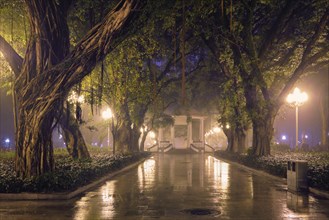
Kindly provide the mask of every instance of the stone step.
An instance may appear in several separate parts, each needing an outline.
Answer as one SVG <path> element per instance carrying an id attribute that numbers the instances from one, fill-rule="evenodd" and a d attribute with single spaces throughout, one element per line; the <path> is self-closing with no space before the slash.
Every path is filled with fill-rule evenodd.
<path id="1" fill-rule="evenodd" d="M 196 152 L 189 148 L 185 149 L 172 149 L 167 152 L 167 153 L 174 154 L 192 154 L 196 153 Z"/>

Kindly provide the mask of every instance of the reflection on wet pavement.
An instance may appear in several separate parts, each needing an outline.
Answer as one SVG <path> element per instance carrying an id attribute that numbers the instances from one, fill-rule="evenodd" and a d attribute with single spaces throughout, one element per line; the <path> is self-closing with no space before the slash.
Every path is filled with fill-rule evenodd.
<path id="1" fill-rule="evenodd" d="M 207 155 L 190 154 L 186 155 L 157 154 L 145 161 L 136 168 L 116 177 L 78 199 L 64 202 L 43 201 L 35 202 L 0 202 L 0 219 L 74 219 L 78 220 L 91 219 L 200 219 L 329 219 L 329 201 L 319 199 L 306 195 L 296 195 L 286 191 L 286 186 L 281 182 L 261 176 L 254 175 Z"/>

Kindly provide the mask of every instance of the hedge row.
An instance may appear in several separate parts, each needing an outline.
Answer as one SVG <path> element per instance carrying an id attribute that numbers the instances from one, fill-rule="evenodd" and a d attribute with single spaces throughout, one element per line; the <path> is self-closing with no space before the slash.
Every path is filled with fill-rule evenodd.
<path id="1" fill-rule="evenodd" d="M 53 192 L 58 192 L 73 191 L 79 187 L 87 184 L 100 177 L 137 161 L 148 156 L 148 153 L 138 153 L 140 154 L 118 155 L 113 156 L 101 155 L 93 155 L 90 160 L 74 160 L 68 157 L 60 156 L 56 157 L 56 165 L 55 170 L 51 173 L 47 173 L 35 178 L 26 179 L 22 179 L 15 176 L 14 167 L 14 160 L 0 160 L 0 192 L 3 193 L 36 192 L 46 193 Z"/>
<path id="2" fill-rule="evenodd" d="M 304 160 L 308 161 L 308 171 L 307 175 L 308 181 L 309 186 L 312 187 L 327 191 L 329 191 L 329 152 L 312 152 L 294 153 L 290 152 L 282 153 L 276 152 L 274 155 L 268 156 L 257 157 L 249 155 L 244 155 L 226 152 L 227 151 L 219 151 L 215 153 L 215 155 L 222 158 L 237 162 L 246 166 L 265 171 L 276 176 L 287 178 L 287 162 L 290 160 Z"/>

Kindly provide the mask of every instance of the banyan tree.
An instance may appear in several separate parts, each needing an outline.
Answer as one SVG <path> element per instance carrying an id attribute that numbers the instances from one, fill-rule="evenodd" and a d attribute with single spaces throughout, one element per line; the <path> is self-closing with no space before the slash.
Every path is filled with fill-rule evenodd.
<path id="1" fill-rule="evenodd" d="M 52 130 L 63 112 L 64 102 L 70 90 L 92 71 L 96 64 L 103 59 L 110 52 L 135 28 L 132 24 L 136 24 L 137 15 L 141 14 L 141 9 L 147 1 L 139 0 L 122 0 L 97 24 L 78 42 L 70 52 L 69 31 L 67 21 L 67 16 L 72 0 L 25 0 L 30 24 L 30 35 L 24 59 L 19 56 L 5 39 L 0 36 L 1 51 L 15 74 L 15 92 L 17 113 L 16 128 L 16 158 L 15 163 L 17 175 L 24 178 L 38 175 L 52 170 L 54 166 L 52 138 Z"/>

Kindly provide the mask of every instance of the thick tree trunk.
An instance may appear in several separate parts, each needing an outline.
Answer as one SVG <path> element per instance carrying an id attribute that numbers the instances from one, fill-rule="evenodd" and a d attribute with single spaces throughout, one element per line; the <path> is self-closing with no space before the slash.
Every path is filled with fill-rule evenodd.
<path id="1" fill-rule="evenodd" d="M 321 127 L 321 145 L 328 150 L 329 150 L 329 134 L 328 136 L 329 130 L 329 112 L 328 101 L 328 97 L 322 97 L 320 101 L 321 122 L 322 126 Z"/>
<path id="2" fill-rule="evenodd" d="M 246 131 L 239 131 L 237 132 L 238 134 L 238 153 L 245 153 L 247 148 L 246 143 L 247 145 L 246 140 Z"/>
<path id="3" fill-rule="evenodd" d="M 264 117 L 262 121 L 259 117 L 255 120 L 251 120 L 253 121 L 253 142 L 252 146 L 253 150 L 253 155 L 258 156 L 263 156 L 270 155 L 271 151 L 270 150 L 271 140 L 273 136 L 274 132 L 273 126 L 274 122 L 274 117 L 272 116 L 267 116 L 269 117 Z"/>
<path id="4" fill-rule="evenodd" d="M 15 90 L 17 95 L 18 105 L 18 125 L 16 129 L 16 172 L 19 177 L 26 177 L 37 176 L 43 173 L 53 170 L 54 165 L 52 139 L 51 137 L 54 119 L 58 111 L 61 107 L 59 100 L 55 100 L 50 94 L 42 94 L 39 87 L 43 86 L 46 88 L 54 83 L 49 76 L 42 77 L 43 80 L 38 82 L 37 78 L 54 65 L 60 62 L 69 53 L 69 35 L 67 23 L 66 24 L 67 11 L 69 4 L 57 4 L 55 1 L 43 0 L 26 2 L 29 13 L 31 36 L 23 63 L 21 71 L 15 83 Z M 51 107 L 49 104 L 53 99 Z"/>
<path id="5" fill-rule="evenodd" d="M 117 150 L 120 152 L 128 152 L 130 151 L 131 131 L 132 123 L 130 119 L 129 108 L 128 103 L 126 98 L 122 103 L 118 103 L 120 104 L 120 110 L 123 123 L 121 125 L 118 129 L 117 132 L 117 138 L 116 142 L 117 146 Z"/>
<path id="6" fill-rule="evenodd" d="M 244 90 L 246 101 L 246 105 L 249 116 L 252 122 L 253 130 L 252 154 L 256 156 L 263 156 L 270 155 L 270 146 L 272 137 L 274 133 L 273 125 L 276 114 L 278 110 L 278 106 L 271 105 L 270 100 L 265 100 L 261 98 L 259 92 L 256 87 L 248 82 L 245 82 L 244 86 Z"/>
<path id="7" fill-rule="evenodd" d="M 127 99 L 126 99 L 121 103 L 120 110 L 123 123 L 122 124 L 117 131 L 117 138 L 116 143 L 120 151 L 127 152 L 125 151 L 132 152 L 138 152 L 139 150 L 139 144 L 138 142 L 140 137 L 141 131 L 140 133 L 140 128 L 144 121 L 144 117 L 146 112 L 146 108 L 141 108 L 139 109 L 137 104 L 135 104 L 135 108 L 133 110 L 129 109 L 129 105 Z M 133 123 L 131 118 L 130 111 L 137 112 L 138 117 L 139 118 L 135 120 L 135 123 Z"/>
<path id="8" fill-rule="evenodd" d="M 226 151 L 236 153 L 244 153 L 246 149 L 246 138 L 245 131 L 240 131 L 239 129 L 235 129 L 231 128 L 232 129 L 224 129 L 224 132 L 227 137 L 228 141 L 228 146 L 226 150 Z"/>
<path id="9" fill-rule="evenodd" d="M 141 153 L 142 152 L 146 149 L 144 149 L 145 147 L 145 143 L 148 133 L 148 132 L 144 131 L 142 134 L 142 136 L 139 149 L 140 149 Z"/>
<path id="10" fill-rule="evenodd" d="M 238 138 L 235 131 L 233 130 L 235 129 L 224 129 L 224 133 L 226 134 L 228 141 L 228 145 L 226 151 L 234 153 L 238 151 Z"/>
<path id="11" fill-rule="evenodd" d="M 141 134 L 140 130 L 140 126 L 136 125 L 130 130 L 130 143 L 129 148 L 131 152 L 139 152 L 139 144 L 138 142 Z"/>
<path id="12" fill-rule="evenodd" d="M 38 112 L 34 111 L 27 111 L 26 108 L 20 108 L 19 115 L 19 123 L 18 127 L 16 131 L 16 160 L 15 164 L 17 173 L 18 176 L 23 177 L 37 176 L 43 173 L 47 172 L 52 171 L 54 167 L 53 150 L 51 135 L 52 126 L 53 118 L 52 114 L 48 114 L 43 118 L 39 118 Z"/>
<path id="13" fill-rule="evenodd" d="M 119 152 L 124 153 L 129 151 L 130 137 L 130 126 L 128 123 L 124 122 L 124 123 L 117 131 L 117 136 L 115 146 L 117 152 Z"/>
<path id="14" fill-rule="evenodd" d="M 24 60 L 21 72 L 15 83 L 15 88 L 18 99 L 18 116 L 19 121 L 16 132 L 16 171 L 18 176 L 25 177 L 36 176 L 46 172 L 51 171 L 54 165 L 53 160 L 53 152 L 51 136 L 53 123 L 57 113 L 71 88 L 82 80 L 85 76 L 89 74 L 98 62 L 100 61 L 120 43 L 127 35 L 131 27 L 124 29 L 125 25 L 132 24 L 135 20 L 135 15 L 143 10 L 138 10 L 147 3 L 143 0 L 130 0 L 122 1 L 97 25 L 79 42 L 69 55 L 67 55 L 69 47 L 68 29 L 66 19 L 68 6 L 71 1 L 40 0 L 36 1 L 25 1 L 29 14 L 31 30 L 31 36 Z M 67 59 L 63 59 L 64 55 Z"/>
<path id="15" fill-rule="evenodd" d="M 115 155 L 117 150 L 117 136 L 118 132 L 117 130 L 117 126 L 115 126 L 114 120 L 112 117 L 111 127 L 112 139 L 113 137 L 112 141 L 113 147 L 113 155 Z"/>
<path id="16" fill-rule="evenodd" d="M 74 118 L 69 109 L 67 108 L 68 109 L 64 109 L 62 116 L 59 122 L 60 125 L 62 129 L 64 135 L 64 139 L 66 146 L 67 149 L 70 155 L 73 159 L 81 159 L 90 158 L 90 155 L 87 147 L 79 127 L 78 121 Z"/>
<path id="17" fill-rule="evenodd" d="M 131 124 L 125 122 L 118 130 L 117 134 L 116 147 L 117 151 L 120 152 L 138 152 L 139 150 L 139 146 L 138 141 L 140 136 L 140 132 L 134 125 L 134 128 L 130 128 L 132 127 Z"/>
<path id="18" fill-rule="evenodd" d="M 329 65 L 328 67 L 327 74 L 325 82 L 324 81 L 321 87 L 321 96 L 318 98 L 320 99 L 319 101 L 321 120 L 321 144 L 324 149 L 329 150 L 329 99 L 328 95 L 329 85 Z"/>

